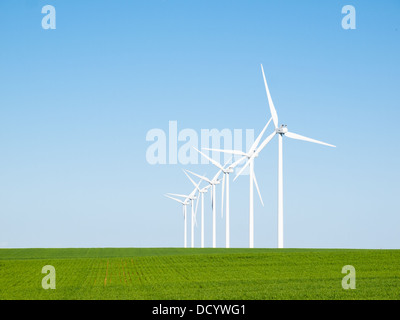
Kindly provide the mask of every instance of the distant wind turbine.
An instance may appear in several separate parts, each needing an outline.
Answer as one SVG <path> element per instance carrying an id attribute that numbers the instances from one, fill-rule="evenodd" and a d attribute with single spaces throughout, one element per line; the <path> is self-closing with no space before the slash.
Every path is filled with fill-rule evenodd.
<path id="1" fill-rule="evenodd" d="M 185 198 L 185 201 L 189 201 L 190 199 L 191 205 L 191 209 L 192 213 L 191 218 L 191 247 L 194 248 L 194 227 L 196 219 L 195 215 L 196 215 L 195 211 L 194 210 L 194 206 L 193 204 L 196 197 L 195 195 L 201 182 L 201 179 L 199 182 L 191 193 L 188 195 L 177 194 L 169 193 L 166 195 L 178 197 Z"/>
<path id="2" fill-rule="evenodd" d="M 194 148 L 195 150 L 207 159 L 214 165 L 221 170 L 224 174 L 222 182 L 222 192 L 221 209 L 221 213 L 223 217 L 224 199 L 224 192 L 225 180 L 226 182 L 226 213 L 225 217 L 226 227 L 226 248 L 230 248 L 230 222 L 229 199 L 229 174 L 233 172 L 234 168 L 242 162 L 246 157 L 242 157 L 238 160 L 230 165 L 226 168 L 225 168 L 219 163 L 206 155 L 200 151 L 198 149 Z"/>
<path id="3" fill-rule="evenodd" d="M 264 207 L 264 205 L 255 174 L 254 169 L 254 158 L 258 156 L 258 153 L 267 145 L 263 143 L 259 146 L 258 146 L 266 129 L 267 129 L 272 119 L 272 117 L 265 126 L 247 153 L 243 152 L 239 150 L 229 150 L 213 149 L 205 148 L 203 149 L 208 150 L 226 153 L 238 155 L 248 158 L 248 162 L 242 168 L 237 175 L 234 180 L 241 174 L 248 165 L 250 166 L 250 175 L 249 179 L 250 185 L 249 191 L 250 195 L 249 206 L 249 248 L 254 248 L 254 209 L 253 190 L 253 186 L 255 185 L 261 202 Z"/>
<path id="4" fill-rule="evenodd" d="M 189 201 L 187 200 L 181 201 L 183 200 L 177 199 L 168 195 L 164 195 L 167 197 L 182 204 L 183 209 L 184 225 L 184 248 L 187 248 L 187 224 L 186 219 L 187 215 L 187 211 L 186 207 L 189 203 Z"/>
<path id="5" fill-rule="evenodd" d="M 218 180 L 219 175 L 221 174 L 222 170 L 219 170 L 217 173 L 211 180 L 204 176 L 199 175 L 188 170 L 185 170 L 188 172 L 195 176 L 196 176 L 205 181 L 208 182 L 212 189 L 212 200 L 213 220 L 213 248 L 217 247 L 216 246 L 216 207 L 215 190 L 215 186 L 220 183 L 220 180 Z"/>
<path id="6" fill-rule="evenodd" d="M 204 248 L 204 194 L 207 193 L 209 188 L 211 188 L 211 185 L 207 185 L 207 186 L 203 188 L 199 188 L 190 176 L 184 170 L 184 172 L 189 179 L 192 183 L 198 190 L 199 191 L 199 195 L 201 195 L 201 248 Z M 199 199 L 198 197 L 196 207 L 196 218 L 197 216 L 197 207 Z"/>

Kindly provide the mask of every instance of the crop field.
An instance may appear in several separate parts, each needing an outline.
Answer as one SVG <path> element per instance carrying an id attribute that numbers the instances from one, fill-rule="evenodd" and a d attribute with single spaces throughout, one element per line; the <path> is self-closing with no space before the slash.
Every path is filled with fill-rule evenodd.
<path id="1" fill-rule="evenodd" d="M 0 249 L 0 299 L 151 299 L 196 299 L 337 299 L 400 299 L 400 250 L 284 249 L 188 249 L 162 248 L 92 248 L 90 249 Z M 353 265 L 356 271 L 356 289 L 343 290 L 341 268 L 346 265 Z M 42 289 L 42 280 L 45 274 L 40 273 L 44 265 L 53 265 L 56 271 L 56 289 Z"/>

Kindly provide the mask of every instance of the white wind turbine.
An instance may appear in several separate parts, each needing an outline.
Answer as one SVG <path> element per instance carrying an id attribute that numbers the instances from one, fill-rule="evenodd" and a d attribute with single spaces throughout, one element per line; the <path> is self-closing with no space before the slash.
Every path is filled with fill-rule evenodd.
<path id="1" fill-rule="evenodd" d="M 328 146 L 335 147 L 335 146 L 330 144 L 313 139 L 302 136 L 295 133 L 289 132 L 286 125 L 281 125 L 281 127 L 278 127 L 278 118 L 277 113 L 272 100 L 265 76 L 263 66 L 261 65 L 262 72 L 269 105 L 270 110 L 275 128 L 275 131 L 263 142 L 264 146 L 276 135 L 278 135 L 278 145 L 279 143 L 278 152 L 278 248 L 283 248 L 283 162 L 282 141 L 282 137 L 285 136 L 289 138 L 311 142 Z M 256 153 L 258 154 L 261 150 L 258 150 Z M 249 164 L 247 162 L 246 166 Z"/>
<path id="2" fill-rule="evenodd" d="M 215 191 L 215 186 L 220 183 L 220 180 L 218 180 L 218 176 L 221 174 L 222 170 L 219 170 L 217 173 L 211 180 L 204 176 L 199 175 L 188 170 L 185 170 L 188 172 L 194 175 L 207 182 L 208 182 L 212 189 L 212 196 L 211 194 L 212 200 L 213 220 L 213 248 L 217 247 L 216 246 L 216 210 Z"/>
<path id="3" fill-rule="evenodd" d="M 186 175 L 190 180 L 194 186 L 198 189 L 199 193 L 201 196 L 201 248 L 204 248 L 204 194 L 207 193 L 209 188 L 211 188 L 212 184 L 211 186 L 210 184 L 205 187 L 200 189 L 185 171 L 184 172 Z M 197 207 L 199 198 L 198 200 L 197 198 L 196 211 L 196 217 L 197 215 Z"/>
<path id="4" fill-rule="evenodd" d="M 191 205 L 191 209 L 192 213 L 191 218 L 191 247 L 194 248 L 194 227 L 195 223 L 197 224 L 195 215 L 197 214 L 195 213 L 193 203 L 196 198 L 195 194 L 201 182 L 201 179 L 199 182 L 191 193 L 188 195 L 177 194 L 169 193 L 166 195 L 179 197 L 184 198 L 185 198 L 185 201 L 189 201 L 190 199 Z M 197 208 L 196 206 L 196 210 L 197 212 Z"/>
<path id="5" fill-rule="evenodd" d="M 184 225 L 184 248 L 187 248 L 187 225 L 186 221 L 187 211 L 186 207 L 189 203 L 189 201 L 188 199 L 182 200 L 166 195 L 165 196 L 182 204 L 183 209 Z"/>
<path id="6" fill-rule="evenodd" d="M 226 182 L 226 213 L 225 217 L 226 227 L 226 248 L 230 248 L 230 226 L 229 195 L 229 174 L 232 173 L 235 167 L 247 157 L 243 156 L 238 160 L 230 165 L 226 168 L 224 168 L 221 164 L 214 160 L 209 157 L 197 149 L 195 147 L 194 149 L 207 159 L 214 165 L 221 170 L 224 174 L 222 182 L 222 192 L 221 209 L 221 213 L 223 217 L 224 199 L 224 192 L 225 180 Z"/>
<path id="7" fill-rule="evenodd" d="M 266 145 L 265 141 L 259 146 L 258 146 L 265 131 L 269 125 L 272 119 L 272 117 L 265 126 L 247 153 L 243 152 L 239 150 L 227 150 L 215 149 L 203 148 L 206 150 L 214 151 L 232 154 L 243 156 L 248 158 L 248 162 L 242 168 L 237 175 L 234 180 L 241 174 L 248 165 L 250 166 L 250 175 L 249 179 L 250 185 L 249 191 L 250 195 L 249 206 L 249 248 L 254 248 L 254 213 L 253 186 L 255 185 L 261 202 L 264 207 L 264 205 L 258 185 L 254 170 L 254 160 L 258 155 L 258 154 Z"/>

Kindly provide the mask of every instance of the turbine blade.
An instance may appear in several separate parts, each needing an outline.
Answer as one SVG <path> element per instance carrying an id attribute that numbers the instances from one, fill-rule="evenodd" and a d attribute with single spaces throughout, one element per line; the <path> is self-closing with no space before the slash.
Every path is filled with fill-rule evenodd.
<path id="1" fill-rule="evenodd" d="M 222 169 L 223 171 L 227 166 L 232 160 L 233 158 L 233 156 L 231 156 L 228 161 L 226 161 Z"/>
<path id="2" fill-rule="evenodd" d="M 244 156 L 242 157 L 238 160 L 229 166 L 230 169 L 233 169 L 245 159 L 247 158 Z"/>
<path id="3" fill-rule="evenodd" d="M 250 152 L 251 152 L 256 149 L 265 131 L 268 127 L 271 121 L 272 121 L 272 116 L 270 119 L 257 138 L 251 147 L 249 151 Z"/>
<path id="4" fill-rule="evenodd" d="M 247 161 L 247 162 L 238 173 L 235 177 L 234 180 L 235 181 L 238 177 L 239 176 L 240 176 L 250 163 L 251 160 L 252 162 L 253 158 L 252 158 Z"/>
<path id="5" fill-rule="evenodd" d="M 223 170 L 223 168 L 221 164 L 214 160 L 209 157 L 202 152 L 197 149 L 194 147 L 193 147 L 195 150 L 207 159 L 213 164 L 219 168 L 219 169 Z"/>
<path id="6" fill-rule="evenodd" d="M 184 204 L 184 201 L 182 201 L 178 199 L 172 197 L 168 195 L 165 195 L 166 197 L 176 201 L 182 204 Z"/>
<path id="7" fill-rule="evenodd" d="M 185 173 L 185 174 L 196 188 L 199 190 L 200 190 L 199 187 L 199 185 L 195 183 L 191 177 L 189 176 L 185 170 L 182 171 Z"/>
<path id="8" fill-rule="evenodd" d="M 261 66 L 264 82 L 267 95 L 268 99 L 269 106 L 271 114 L 275 127 L 276 128 L 278 128 L 278 118 L 277 113 L 272 100 L 270 93 L 265 76 L 264 71 L 262 64 L 261 65 Z"/>
<path id="9" fill-rule="evenodd" d="M 187 198 L 190 196 L 186 195 L 178 194 L 171 193 L 167 193 L 167 195 L 179 197 L 183 198 Z"/>
<path id="10" fill-rule="evenodd" d="M 315 143 L 332 147 L 336 147 L 336 146 L 323 142 L 313 139 L 296 134 L 291 132 L 288 132 L 284 135 L 286 136 L 293 139 L 301 140 Z"/>
<path id="11" fill-rule="evenodd" d="M 247 154 L 241 151 L 237 150 L 230 150 L 214 149 L 206 148 L 202 148 L 203 150 L 207 150 L 211 151 L 220 152 L 226 153 L 239 155 L 246 156 Z"/>
<path id="12" fill-rule="evenodd" d="M 268 136 L 259 147 L 256 152 L 256 154 L 259 154 L 262 150 L 272 139 L 276 134 L 276 132 L 274 132 Z"/>
<path id="13" fill-rule="evenodd" d="M 190 193 L 189 197 L 195 196 L 196 191 L 201 189 L 198 188 L 200 187 L 199 186 L 202 180 L 201 178 L 199 182 L 197 185 L 196 184 L 194 190 Z"/>
<path id="14" fill-rule="evenodd" d="M 196 176 L 205 181 L 209 183 L 211 183 L 211 181 L 207 178 L 203 176 L 199 175 L 188 170 L 185 170 L 188 172 Z"/>
<path id="15" fill-rule="evenodd" d="M 261 195 L 257 181 L 255 174 L 255 172 L 253 172 L 253 180 L 257 190 L 260 200 L 262 204 L 263 207 L 264 205 L 263 200 Z"/>
<path id="16" fill-rule="evenodd" d="M 198 197 L 197 200 L 195 212 L 195 215 L 197 215 L 197 212 L 199 200 L 200 197 Z"/>
<path id="17" fill-rule="evenodd" d="M 215 176 L 213 177 L 212 182 L 215 182 L 216 180 L 219 176 L 223 170 L 221 170 L 223 169 L 219 170 Z"/>

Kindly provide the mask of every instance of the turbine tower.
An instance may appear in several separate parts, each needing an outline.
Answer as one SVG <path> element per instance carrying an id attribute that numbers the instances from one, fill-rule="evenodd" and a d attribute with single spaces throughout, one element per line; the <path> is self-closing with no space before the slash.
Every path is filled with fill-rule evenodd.
<path id="1" fill-rule="evenodd" d="M 187 212 L 186 207 L 189 203 L 189 201 L 187 200 L 182 201 L 182 200 L 174 198 L 168 195 L 164 195 L 167 197 L 182 204 L 183 209 L 184 225 L 184 248 L 187 248 L 187 225 L 186 218 Z"/>

